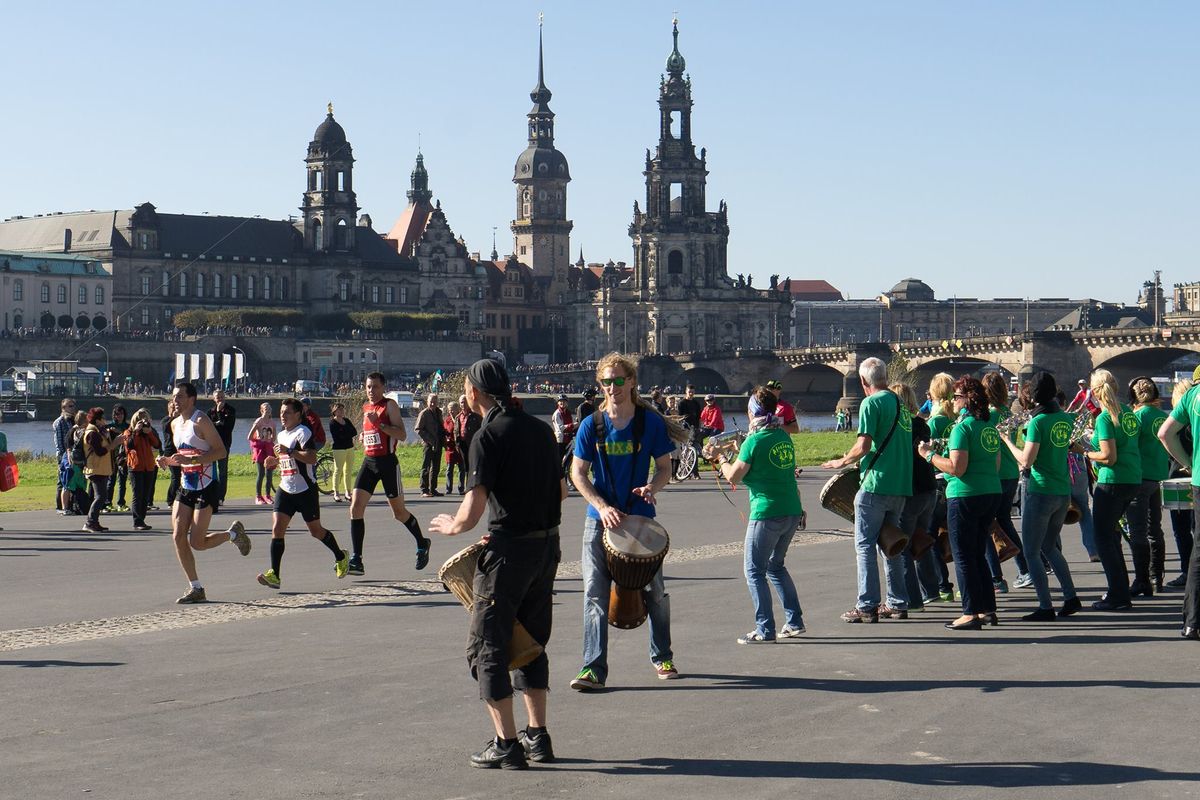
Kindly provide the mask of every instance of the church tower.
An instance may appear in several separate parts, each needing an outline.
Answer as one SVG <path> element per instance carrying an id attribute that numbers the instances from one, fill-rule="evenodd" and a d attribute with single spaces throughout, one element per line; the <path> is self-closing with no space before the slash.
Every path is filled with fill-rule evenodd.
<path id="1" fill-rule="evenodd" d="M 306 249 L 322 252 L 345 252 L 354 250 L 357 207 L 352 181 L 353 156 L 343 128 L 334 118 L 330 102 L 326 119 L 317 128 L 307 150 L 307 187 L 302 199 L 303 229 Z"/>
<path id="2" fill-rule="evenodd" d="M 552 288 L 546 299 L 553 304 L 558 303 L 558 293 L 566 288 L 569 263 L 569 238 L 573 223 L 566 218 L 566 187 L 570 177 L 567 159 L 554 147 L 554 115 L 548 104 L 552 96 L 544 81 L 542 35 L 539 25 L 538 81 L 530 96 L 534 104 L 528 115 L 528 145 L 516 161 L 513 180 L 517 188 L 517 217 L 511 224 L 514 241 L 514 253 L 518 260 L 531 267 L 535 276 L 545 276 L 551 278 Z"/>
<path id="3" fill-rule="evenodd" d="M 674 46 L 666 62 L 667 75 L 660 80 L 660 137 L 654 157 L 647 149 L 644 174 L 646 181 L 645 212 L 635 203 L 634 218 L 629 230 L 634 246 L 634 275 L 636 288 L 645 296 L 655 296 L 661 291 L 671 288 L 678 290 L 723 288 L 729 285 L 726 267 L 729 229 L 724 201 L 716 213 L 706 212 L 706 154 L 703 148 L 697 157 L 692 140 L 691 116 L 692 102 L 690 77 L 685 77 L 686 63 L 678 48 L 678 20 L 673 25 Z"/>

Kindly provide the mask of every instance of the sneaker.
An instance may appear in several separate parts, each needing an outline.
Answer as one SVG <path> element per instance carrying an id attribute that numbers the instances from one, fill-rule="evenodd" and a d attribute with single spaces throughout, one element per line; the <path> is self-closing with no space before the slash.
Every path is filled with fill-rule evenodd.
<path id="1" fill-rule="evenodd" d="M 203 587 L 191 588 L 187 593 L 176 600 L 176 604 L 195 604 L 207 602 L 206 594 Z"/>
<path id="2" fill-rule="evenodd" d="M 1187 581 L 1187 574 L 1181 574 L 1176 578 L 1165 583 L 1166 587 L 1175 589 L 1178 588 L 1185 588 Z"/>
<path id="3" fill-rule="evenodd" d="M 461 486 L 460 486 L 458 490 L 458 494 L 461 496 L 465 495 L 465 488 Z"/>
<path id="4" fill-rule="evenodd" d="M 503 745 L 498 739 L 491 739 L 483 750 L 472 755 L 470 759 L 471 766 L 478 768 L 491 769 L 497 768 L 515 770 L 524 770 L 529 768 L 525 750 L 518 740 L 507 746 Z"/>
<path id="5" fill-rule="evenodd" d="M 268 569 L 256 577 L 259 583 L 270 588 L 279 589 L 281 585 L 281 581 L 274 569 Z"/>
<path id="6" fill-rule="evenodd" d="M 243 524 L 239 521 L 234 521 L 227 531 L 230 536 L 230 540 L 237 548 L 242 556 L 248 556 L 251 549 L 251 541 L 249 537 L 246 533 Z"/>
<path id="7" fill-rule="evenodd" d="M 335 563 L 335 574 L 336 578 L 341 579 L 347 575 L 349 567 L 349 557 L 345 550 L 341 551 L 341 556 Z"/>
<path id="8" fill-rule="evenodd" d="M 878 606 L 877 613 L 880 618 L 889 619 L 898 619 L 903 620 L 908 618 L 908 613 L 907 609 L 895 609 L 885 604 Z"/>
<path id="9" fill-rule="evenodd" d="M 775 638 L 767 638 L 755 630 L 737 638 L 737 643 L 743 645 L 748 644 L 775 643 Z"/>
<path id="10" fill-rule="evenodd" d="M 255 505 L 261 506 L 267 504 L 266 500 L 263 496 L 259 495 L 255 497 Z"/>
<path id="11" fill-rule="evenodd" d="M 127 513 L 130 509 L 126 504 L 122 503 L 117 506 L 117 511 L 123 513 Z"/>
<path id="12" fill-rule="evenodd" d="M 1034 584 L 1031 576 L 1029 573 L 1020 573 L 1012 584 L 1013 588 L 1029 588 Z"/>
<path id="13" fill-rule="evenodd" d="M 147 524 L 141 523 L 143 524 L 135 524 L 132 528 L 136 531 L 149 531 L 153 528 Z"/>
<path id="14" fill-rule="evenodd" d="M 570 683 L 570 688 L 580 691 L 587 691 L 603 689 L 605 686 L 604 682 L 600 680 L 592 669 L 588 668 L 584 668 L 579 673 Z"/>
<path id="15" fill-rule="evenodd" d="M 360 576 L 364 575 L 365 571 L 362 559 L 358 556 L 351 556 L 348 562 L 347 574 L 351 575 Z"/>
<path id="16" fill-rule="evenodd" d="M 98 525 L 93 525 L 90 523 L 86 523 L 82 526 L 81 531 L 85 532 L 96 533 L 100 533 L 106 530 Z"/>
<path id="17" fill-rule="evenodd" d="M 662 680 L 669 680 L 679 678 L 679 674 L 674 665 L 672 660 L 665 660 L 654 664 L 657 676 Z"/>
<path id="18" fill-rule="evenodd" d="M 940 591 L 937 599 L 941 602 L 952 602 L 955 598 L 955 592 L 949 591 Z"/>
<path id="19" fill-rule="evenodd" d="M 842 614 L 841 618 L 844 622 L 851 623 L 877 623 L 879 618 L 877 610 L 873 609 L 868 611 L 855 608 Z"/>
<path id="20" fill-rule="evenodd" d="M 422 570 L 427 566 L 429 561 L 429 552 L 431 544 L 431 540 L 427 538 L 422 538 L 422 544 L 417 548 L 416 555 L 416 570 Z"/>
<path id="21" fill-rule="evenodd" d="M 1082 604 L 1078 596 L 1065 601 L 1062 607 L 1058 612 L 1058 617 L 1067 617 L 1076 613 L 1082 610 Z"/>
<path id="22" fill-rule="evenodd" d="M 793 627 L 789 625 L 785 625 L 777 634 L 777 638 L 795 638 L 803 635 L 806 631 L 806 627 L 802 624 L 798 627 Z"/>
<path id="23" fill-rule="evenodd" d="M 997 581 L 993 581 L 994 592 L 998 594 L 1005 594 L 1009 592 L 1009 587 L 1007 581 L 1003 578 Z"/>
<path id="24" fill-rule="evenodd" d="M 444 495 L 443 494 L 435 489 L 431 489 L 429 493 L 433 497 L 441 497 Z"/>
<path id="25" fill-rule="evenodd" d="M 539 763 L 549 763 L 555 761 L 551 740 L 548 730 L 536 735 L 530 735 L 527 729 L 523 729 L 518 732 L 518 742 L 525 752 L 528 759 Z"/>

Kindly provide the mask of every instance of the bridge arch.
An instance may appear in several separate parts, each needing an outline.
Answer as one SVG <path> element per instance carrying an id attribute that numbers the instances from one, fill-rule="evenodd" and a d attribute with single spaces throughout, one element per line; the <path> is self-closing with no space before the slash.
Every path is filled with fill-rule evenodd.
<path id="1" fill-rule="evenodd" d="M 958 355 L 924 361 L 911 370 L 912 384 L 918 391 L 919 398 L 935 374 L 946 372 L 956 379 L 964 374 L 979 378 L 988 372 L 998 371 L 1007 381 L 1015 376 L 1013 372 L 998 363 L 981 358 Z"/>
<path id="2" fill-rule="evenodd" d="M 1174 371 L 1192 371 L 1200 362 L 1200 345 L 1164 346 L 1142 348 L 1126 352 L 1097 354 L 1094 362 L 1096 368 L 1103 368 L 1112 372 L 1117 379 L 1119 385 L 1123 386 L 1134 377 L 1141 375 L 1171 377 Z"/>
<path id="3" fill-rule="evenodd" d="M 681 393 L 684 386 L 690 383 L 696 387 L 696 392 L 701 395 L 706 393 L 729 394 L 729 387 L 724 377 L 715 370 L 707 367 L 692 367 L 682 371 L 670 384 Z"/>
<path id="4" fill-rule="evenodd" d="M 797 411 L 832 413 L 843 394 L 845 376 L 842 371 L 830 365 L 815 363 L 795 366 L 778 378 L 782 386 L 783 397 L 795 407 Z"/>

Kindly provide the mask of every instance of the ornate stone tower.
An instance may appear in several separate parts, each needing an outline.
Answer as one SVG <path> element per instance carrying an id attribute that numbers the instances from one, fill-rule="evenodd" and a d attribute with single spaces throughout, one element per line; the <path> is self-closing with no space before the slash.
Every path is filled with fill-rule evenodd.
<path id="1" fill-rule="evenodd" d="M 330 102 L 326 119 L 317 128 L 307 150 L 307 187 L 302 199 L 303 226 L 305 246 L 312 250 L 324 252 L 346 252 L 354 250 L 355 221 L 358 208 L 352 182 L 353 155 L 343 129 L 333 116 L 333 108 Z"/>
<path id="2" fill-rule="evenodd" d="M 511 224 L 514 240 L 514 252 L 518 260 L 531 267 L 535 276 L 551 277 L 552 287 L 547 298 L 551 304 L 558 304 L 558 293 L 566 289 L 569 264 L 569 238 L 573 223 L 566 218 L 566 187 L 570 177 L 567 159 L 554 147 L 554 115 L 548 104 L 552 96 L 544 81 L 541 27 L 539 23 L 538 81 L 530 96 L 534 104 L 528 115 L 528 146 L 516 161 L 513 181 L 517 187 L 517 217 Z"/>
<path id="3" fill-rule="evenodd" d="M 652 296 L 670 288 L 711 289 L 729 286 L 726 265 L 729 230 L 724 202 L 716 213 L 706 212 L 706 153 L 703 149 L 696 155 L 691 134 L 692 99 L 690 78 L 684 75 L 686 63 L 678 48 L 678 25 L 676 20 L 673 26 L 674 47 L 666 62 L 667 75 L 660 81 L 660 137 L 654 157 L 647 149 L 645 162 L 646 196 L 644 213 L 635 204 L 634 219 L 628 231 L 633 241 L 635 286 L 642 293 Z"/>

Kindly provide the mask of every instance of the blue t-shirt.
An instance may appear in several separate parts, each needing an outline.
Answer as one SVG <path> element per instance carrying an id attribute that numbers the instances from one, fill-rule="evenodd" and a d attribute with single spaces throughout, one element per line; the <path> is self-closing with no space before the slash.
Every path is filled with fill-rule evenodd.
<path id="1" fill-rule="evenodd" d="M 626 427 L 619 431 L 615 430 L 607 413 L 603 413 L 607 459 L 601 457 L 597 450 L 593 420 L 589 417 L 581 420 L 575 442 L 574 457 L 591 463 L 593 484 L 601 495 L 620 511 L 651 518 L 655 516 L 655 507 L 629 492 L 634 488 L 645 486 L 649 481 L 650 465 L 657 458 L 672 452 L 675 447 L 668 436 L 665 422 L 659 414 L 647 409 L 645 416 L 645 428 L 639 444 L 639 451 L 635 456 L 632 445 L 634 422 L 633 417 Z M 599 520 L 599 511 L 589 504 L 587 516 Z M 625 499 L 631 497 L 633 502 L 627 512 Z M 609 476 L 605 463 L 606 459 L 613 473 Z"/>

